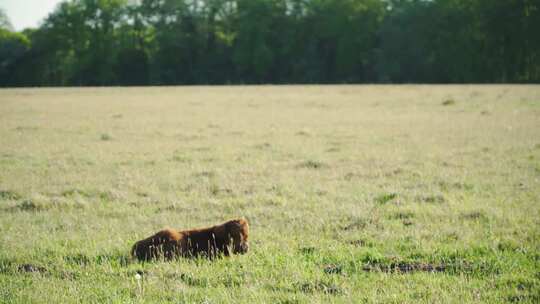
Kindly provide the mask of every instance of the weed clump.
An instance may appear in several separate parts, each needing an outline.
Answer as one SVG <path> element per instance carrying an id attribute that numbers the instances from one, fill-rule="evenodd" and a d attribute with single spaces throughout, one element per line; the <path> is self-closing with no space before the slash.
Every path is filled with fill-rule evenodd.
<path id="1" fill-rule="evenodd" d="M 313 134 L 309 131 L 310 130 L 304 129 L 299 131 L 295 134 L 298 136 L 302 136 L 309 137 Z"/>
<path id="2" fill-rule="evenodd" d="M 317 169 L 321 169 L 329 167 L 325 163 L 318 161 L 309 160 L 298 164 L 297 168 Z"/>
<path id="3" fill-rule="evenodd" d="M 0 190 L 0 199 L 3 200 L 17 200 L 21 199 L 21 195 L 20 195 L 16 192 L 8 190 Z"/>
<path id="4" fill-rule="evenodd" d="M 349 181 L 353 180 L 354 178 L 359 177 L 359 175 L 355 173 L 351 172 L 348 173 L 343 176 L 343 178 L 344 180 Z"/>
<path id="5" fill-rule="evenodd" d="M 446 272 L 450 265 L 440 264 L 421 263 L 415 262 L 408 262 L 400 261 L 402 262 L 381 263 L 369 264 L 364 266 L 363 270 L 367 272 L 373 272 L 373 271 L 389 273 L 400 273 L 423 272 Z"/>
<path id="6" fill-rule="evenodd" d="M 268 149 L 269 149 L 273 146 L 269 143 L 267 142 L 263 142 L 265 143 L 255 145 L 254 148 L 257 149 L 263 150 Z"/>
<path id="7" fill-rule="evenodd" d="M 123 267 L 126 267 L 129 263 L 129 257 L 126 255 L 122 253 L 116 252 L 117 253 L 107 254 L 102 254 L 95 257 L 95 263 L 99 265 L 105 264 L 116 265 Z"/>
<path id="8" fill-rule="evenodd" d="M 483 211 L 471 211 L 473 212 L 469 212 L 463 213 L 461 214 L 461 218 L 466 220 L 479 221 L 487 221 L 488 219 L 488 218 Z"/>
<path id="9" fill-rule="evenodd" d="M 37 126 L 19 126 L 14 129 L 17 131 L 35 131 L 39 129 Z"/>
<path id="10" fill-rule="evenodd" d="M 475 189 L 475 187 L 473 184 L 462 182 L 455 182 L 439 181 L 438 184 L 441 190 L 444 191 L 460 190 L 471 191 Z"/>
<path id="11" fill-rule="evenodd" d="M 446 202 L 446 198 L 442 195 L 421 195 L 416 197 L 417 201 L 426 203 L 435 204 L 441 204 Z"/>
<path id="12" fill-rule="evenodd" d="M 23 201 L 17 206 L 20 210 L 25 211 L 37 211 L 41 210 L 46 209 L 43 204 L 42 204 L 30 199 L 28 199 Z"/>
<path id="13" fill-rule="evenodd" d="M 117 190 L 107 190 L 99 192 L 97 196 L 100 200 L 105 201 L 111 202 L 112 201 L 117 201 L 125 198 L 125 194 Z"/>
<path id="14" fill-rule="evenodd" d="M 382 205 L 387 203 L 397 198 L 399 194 L 395 193 L 384 193 L 379 195 L 375 198 L 375 202 Z"/>
<path id="15" fill-rule="evenodd" d="M 367 226 L 368 222 L 369 221 L 363 218 L 356 218 L 354 219 L 353 219 L 347 224 L 343 226 L 342 225 L 342 230 L 347 231 L 354 230 L 358 230 L 363 229 Z"/>
<path id="16" fill-rule="evenodd" d="M 402 258 L 396 257 L 376 256 L 368 255 L 362 259 L 363 265 L 362 270 L 366 272 L 381 272 L 393 274 L 401 274 L 421 272 L 425 272 L 436 273 L 441 272 L 454 275 L 466 274 L 471 275 L 486 275 L 498 273 L 498 266 L 491 261 L 477 258 L 481 253 L 473 252 L 462 252 L 460 253 L 453 253 L 446 255 L 439 253 L 435 259 L 429 257 L 426 261 L 416 260 L 419 256 L 415 258 Z"/>
<path id="17" fill-rule="evenodd" d="M 415 215 L 413 212 L 407 211 L 405 212 L 398 212 L 394 214 L 389 218 L 393 219 L 406 220 L 411 219 L 415 217 Z"/>
<path id="18" fill-rule="evenodd" d="M 315 253 L 316 252 L 316 248 L 314 247 L 303 247 L 299 249 L 300 253 L 301 253 L 305 255 L 311 255 Z"/>
<path id="19" fill-rule="evenodd" d="M 192 161 L 193 160 L 189 157 L 182 155 L 174 155 L 171 159 L 171 161 L 179 162 L 184 163 L 188 163 Z"/>
<path id="20" fill-rule="evenodd" d="M 402 222 L 404 226 L 408 226 L 406 227 L 414 225 L 414 222 L 411 220 L 403 220 Z"/>
<path id="21" fill-rule="evenodd" d="M 180 280 L 185 284 L 189 286 L 198 287 L 208 287 L 209 284 L 208 280 L 201 279 L 197 278 L 191 274 L 187 273 L 182 273 L 180 276 Z"/>
<path id="22" fill-rule="evenodd" d="M 85 208 L 85 201 L 79 200 L 67 199 L 63 197 L 48 197 L 41 195 L 34 195 L 32 198 L 26 199 L 21 202 L 12 208 L 22 211 L 33 212 L 45 211 L 52 209 L 60 209 L 81 208 Z"/>
<path id="23" fill-rule="evenodd" d="M 72 255 L 64 256 L 64 261 L 69 264 L 83 266 L 85 266 L 91 263 L 91 261 L 89 257 L 83 254 L 76 254 Z"/>
<path id="24" fill-rule="evenodd" d="M 204 171 L 197 173 L 194 175 L 201 177 L 212 178 L 216 176 L 216 172 L 212 171 Z"/>
<path id="25" fill-rule="evenodd" d="M 23 265 L 19 265 L 17 269 L 18 269 L 19 272 L 32 273 L 43 273 L 47 272 L 47 269 L 44 267 L 32 264 L 21 264 Z"/>
<path id="26" fill-rule="evenodd" d="M 9 274 L 13 272 L 14 271 L 12 271 L 15 264 L 11 259 L 0 257 L 0 274 Z"/>
<path id="27" fill-rule="evenodd" d="M 348 242 L 351 245 L 358 247 L 372 247 L 374 246 L 373 242 L 369 241 L 370 240 L 360 239 L 355 239 L 357 240 L 352 240 Z"/>
<path id="28" fill-rule="evenodd" d="M 324 273 L 329 274 L 341 274 L 343 271 L 343 267 L 340 265 L 336 265 L 332 264 L 330 265 L 326 265 L 324 268 Z"/>
<path id="29" fill-rule="evenodd" d="M 454 99 L 450 98 L 451 99 L 447 99 L 442 102 L 442 105 L 445 106 L 455 105 L 456 103 L 456 101 Z"/>
<path id="30" fill-rule="evenodd" d="M 100 139 L 103 141 L 109 141 L 113 139 L 111 135 L 104 133 L 105 134 L 101 134 Z"/>
<path id="31" fill-rule="evenodd" d="M 343 289 L 338 286 L 337 285 L 330 282 L 322 281 L 317 281 L 315 282 L 308 282 L 301 284 L 299 284 L 297 288 L 304 293 L 308 293 L 321 292 L 325 294 L 336 295 L 342 294 L 344 293 Z"/>
<path id="32" fill-rule="evenodd" d="M 93 195 L 92 194 L 86 191 L 78 189 L 70 189 L 63 191 L 61 194 L 61 196 L 66 197 L 76 197 L 78 196 L 82 197 L 89 198 Z"/>

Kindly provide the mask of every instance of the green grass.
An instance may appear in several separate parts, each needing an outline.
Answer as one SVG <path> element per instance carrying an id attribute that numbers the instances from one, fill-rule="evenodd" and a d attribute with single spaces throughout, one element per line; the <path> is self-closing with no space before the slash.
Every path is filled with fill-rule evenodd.
<path id="1" fill-rule="evenodd" d="M 539 303 L 540 297 L 540 86 L 251 86 L 239 87 L 52 89 L 0 90 L 0 303 L 329 303 Z M 187 228 L 210 225 L 244 215 L 251 223 L 251 251 L 246 255 L 216 260 L 184 260 L 143 264 L 130 260 L 129 251 L 134 242 L 164 227 Z"/>

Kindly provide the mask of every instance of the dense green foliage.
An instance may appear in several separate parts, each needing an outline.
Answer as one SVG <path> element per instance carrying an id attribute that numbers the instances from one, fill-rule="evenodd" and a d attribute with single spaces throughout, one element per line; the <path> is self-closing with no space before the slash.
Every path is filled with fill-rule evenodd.
<path id="1" fill-rule="evenodd" d="M 540 5 L 534 0 L 236 0 L 147 0 L 138 1 L 113 0 L 72 0 L 61 3 L 39 28 L 15 34 L 0 33 L 0 86 L 124 85 L 262 83 L 360 83 L 391 82 L 395 83 L 540 82 L 540 35 L 534 32 L 540 27 Z"/>

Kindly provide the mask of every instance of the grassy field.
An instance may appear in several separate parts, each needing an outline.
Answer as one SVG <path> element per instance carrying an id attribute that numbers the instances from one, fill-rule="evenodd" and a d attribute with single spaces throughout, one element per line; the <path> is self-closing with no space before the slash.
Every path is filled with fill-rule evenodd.
<path id="1" fill-rule="evenodd" d="M 49 89 L 0 90 L 0 302 L 5 303 L 402 303 L 538 303 L 540 299 L 540 86 L 252 86 L 236 87 Z M 128 252 L 135 241 L 167 226 L 179 229 L 212 225 L 243 215 L 251 224 L 251 251 L 246 255 L 216 260 L 183 260 L 142 264 L 131 260 Z"/>

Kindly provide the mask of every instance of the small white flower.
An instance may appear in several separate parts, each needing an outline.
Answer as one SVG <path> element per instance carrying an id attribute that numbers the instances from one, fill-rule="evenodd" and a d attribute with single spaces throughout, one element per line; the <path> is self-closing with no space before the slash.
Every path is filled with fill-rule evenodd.
<path id="1" fill-rule="evenodd" d="M 141 276 L 138 272 L 135 276 L 136 281 L 137 280 L 141 280 L 142 277 Z"/>

